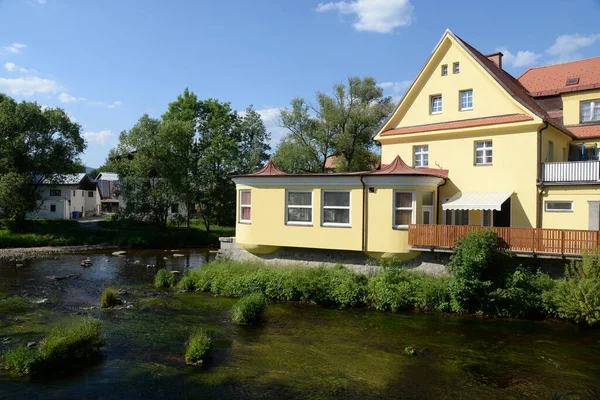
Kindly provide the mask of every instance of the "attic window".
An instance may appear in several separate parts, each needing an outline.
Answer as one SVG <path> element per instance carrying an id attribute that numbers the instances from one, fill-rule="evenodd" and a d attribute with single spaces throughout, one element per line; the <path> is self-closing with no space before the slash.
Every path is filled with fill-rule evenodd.
<path id="1" fill-rule="evenodd" d="M 453 73 L 455 74 L 460 72 L 460 66 L 459 62 L 454 62 L 453 65 Z"/>
<path id="2" fill-rule="evenodd" d="M 576 78 L 569 78 L 567 81 L 566 85 L 575 85 L 579 83 L 579 77 L 574 77 Z"/>
<path id="3" fill-rule="evenodd" d="M 448 65 L 446 64 L 441 66 L 441 75 L 443 76 L 447 76 L 448 74 Z"/>

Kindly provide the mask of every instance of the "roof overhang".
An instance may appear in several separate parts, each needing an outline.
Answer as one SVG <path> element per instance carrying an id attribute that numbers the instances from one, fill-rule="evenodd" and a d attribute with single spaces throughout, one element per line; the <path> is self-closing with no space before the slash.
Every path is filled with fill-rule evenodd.
<path id="1" fill-rule="evenodd" d="M 342 186 L 351 187 L 362 187 L 361 176 L 366 185 L 371 186 L 384 187 L 407 186 L 439 186 L 446 180 L 442 177 L 423 175 L 370 175 L 336 176 L 332 174 L 322 174 L 324 175 L 314 176 L 309 175 L 303 176 L 298 175 L 294 176 L 244 176 L 234 177 L 233 180 L 236 185 L 255 187 L 275 187 L 279 188 L 298 187 L 312 187 L 316 188 L 325 187 L 338 187 Z"/>
<path id="2" fill-rule="evenodd" d="M 468 192 L 466 193 L 459 193 L 454 196 L 447 202 L 442 205 L 443 210 L 493 210 L 500 211 L 503 203 L 511 196 L 513 192 Z"/>

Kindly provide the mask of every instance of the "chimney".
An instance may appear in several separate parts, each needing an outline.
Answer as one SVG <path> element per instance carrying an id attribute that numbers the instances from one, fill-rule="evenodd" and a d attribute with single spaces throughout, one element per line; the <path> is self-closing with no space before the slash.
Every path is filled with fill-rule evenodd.
<path id="1" fill-rule="evenodd" d="M 502 61 L 503 53 L 499 52 L 497 52 L 490 54 L 486 55 L 487 58 L 495 64 L 501 69 L 502 69 Z"/>

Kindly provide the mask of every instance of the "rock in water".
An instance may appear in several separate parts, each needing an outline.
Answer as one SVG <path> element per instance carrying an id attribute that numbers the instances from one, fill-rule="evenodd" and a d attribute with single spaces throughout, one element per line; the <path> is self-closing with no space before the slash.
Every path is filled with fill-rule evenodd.
<path id="1" fill-rule="evenodd" d="M 142 262 L 140 260 L 136 260 L 135 262 L 134 260 L 134 264 L 139 264 Z"/>
<path id="2" fill-rule="evenodd" d="M 127 254 L 127 251 L 115 251 L 117 252 L 113 252 L 112 255 L 117 256 L 123 256 Z"/>
<path id="3" fill-rule="evenodd" d="M 31 341 L 33 342 L 28 342 L 27 345 L 28 348 L 32 348 L 37 346 L 37 342 L 35 342 Z"/>
<path id="4" fill-rule="evenodd" d="M 163 260 L 168 260 L 168 257 L 163 257 Z"/>
<path id="5" fill-rule="evenodd" d="M 183 254 L 176 253 L 171 256 L 175 257 L 185 257 L 185 255 Z"/>

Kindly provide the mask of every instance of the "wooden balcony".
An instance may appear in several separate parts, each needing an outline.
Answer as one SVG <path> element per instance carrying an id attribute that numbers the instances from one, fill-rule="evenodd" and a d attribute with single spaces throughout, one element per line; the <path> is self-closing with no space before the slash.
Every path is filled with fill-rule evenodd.
<path id="1" fill-rule="evenodd" d="M 580 256 L 584 250 L 594 250 L 600 243 L 600 231 L 548 229 L 524 228 L 508 228 L 472 226 L 428 225 L 409 225 L 409 234 L 408 243 L 411 248 L 417 250 L 450 250 L 454 247 L 457 240 L 464 236 L 469 232 L 490 229 L 494 230 L 505 243 L 510 251 L 523 254 L 539 254 L 565 256 Z"/>
<path id="2" fill-rule="evenodd" d="M 582 182 L 600 182 L 600 161 L 596 160 L 592 160 L 590 161 L 579 161 L 557 162 L 542 163 L 542 179 L 544 183 L 559 182 L 571 182 L 575 183 Z"/>

